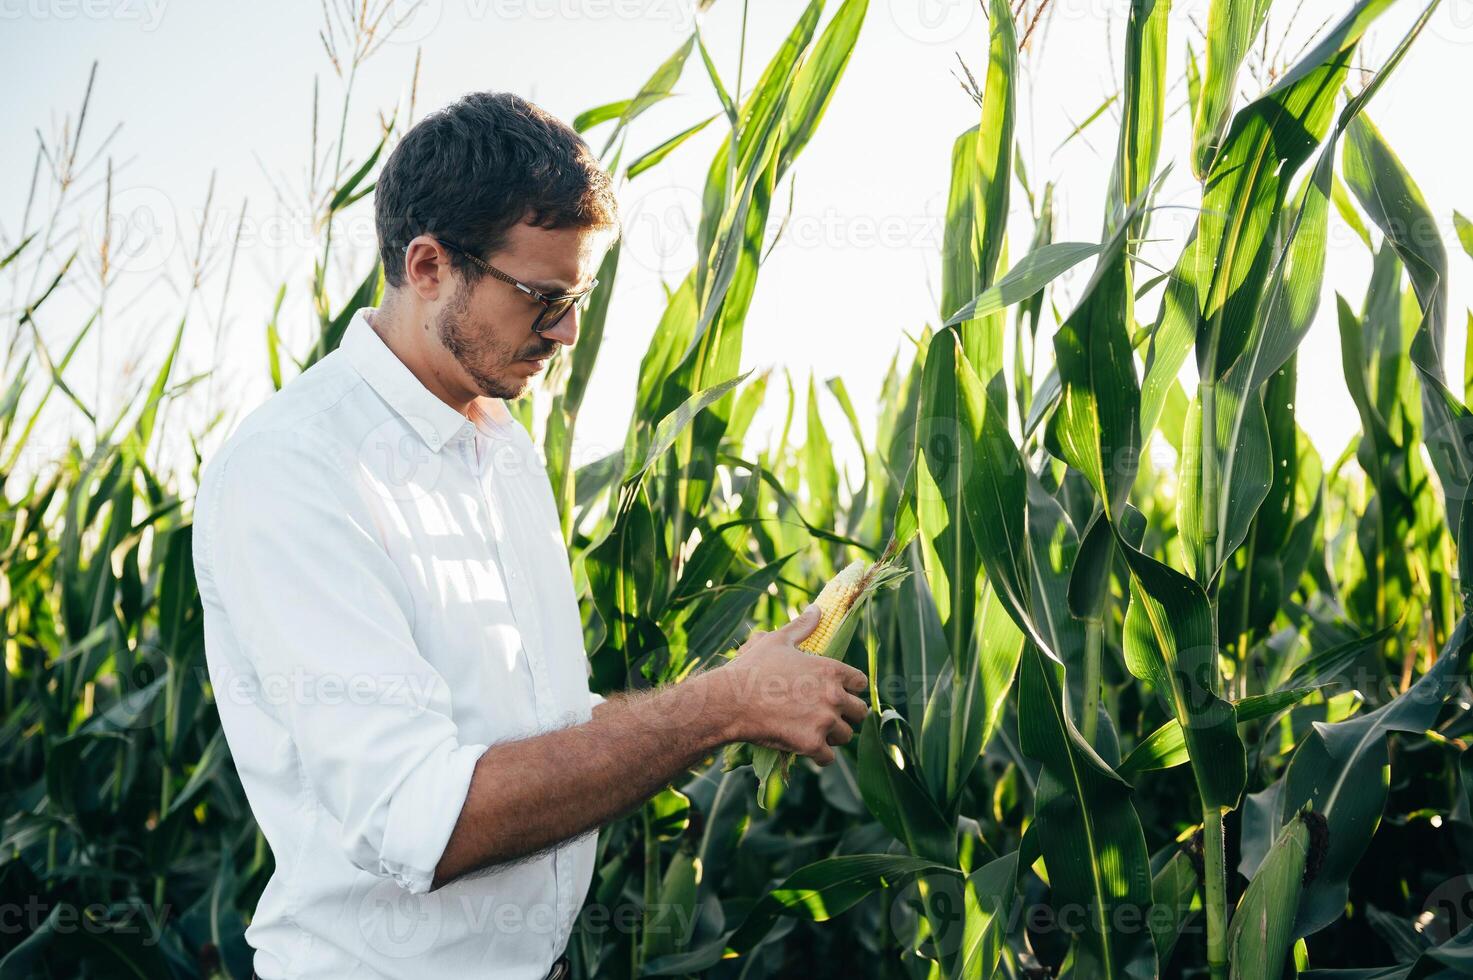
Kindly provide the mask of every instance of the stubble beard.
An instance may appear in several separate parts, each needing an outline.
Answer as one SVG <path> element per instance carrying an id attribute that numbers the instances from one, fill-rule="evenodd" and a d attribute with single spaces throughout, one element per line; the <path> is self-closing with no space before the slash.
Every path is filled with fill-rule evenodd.
<path id="1" fill-rule="evenodd" d="M 436 322 L 436 330 L 440 342 L 471 378 L 483 395 L 493 398 L 514 399 L 521 397 L 529 389 L 531 378 L 506 379 L 486 373 L 479 365 L 491 364 L 511 365 L 519 356 L 506 345 L 493 338 L 475 338 L 466 321 L 469 310 L 468 288 L 462 283 L 450 304 L 441 310 Z"/>

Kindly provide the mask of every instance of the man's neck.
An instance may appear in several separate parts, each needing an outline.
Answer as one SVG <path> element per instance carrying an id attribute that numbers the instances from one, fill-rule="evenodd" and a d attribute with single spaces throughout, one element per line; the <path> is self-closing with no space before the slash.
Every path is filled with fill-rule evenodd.
<path id="1" fill-rule="evenodd" d="M 470 419 L 472 406 L 477 404 L 481 396 L 463 390 L 458 384 L 436 371 L 431 350 L 428 326 L 416 332 L 410 322 L 390 309 L 380 308 L 366 315 L 367 322 L 384 343 L 426 389 L 462 415 Z"/>

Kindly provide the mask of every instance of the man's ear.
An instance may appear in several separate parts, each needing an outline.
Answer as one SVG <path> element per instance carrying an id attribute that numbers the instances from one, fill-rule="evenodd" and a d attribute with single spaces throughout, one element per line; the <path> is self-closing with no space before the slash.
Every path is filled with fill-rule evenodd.
<path id="1" fill-rule="evenodd" d="M 412 239 L 403 255 L 404 267 L 404 288 L 425 302 L 441 299 L 441 291 L 453 288 L 450 282 L 452 270 L 447 250 L 431 236 L 421 234 Z"/>

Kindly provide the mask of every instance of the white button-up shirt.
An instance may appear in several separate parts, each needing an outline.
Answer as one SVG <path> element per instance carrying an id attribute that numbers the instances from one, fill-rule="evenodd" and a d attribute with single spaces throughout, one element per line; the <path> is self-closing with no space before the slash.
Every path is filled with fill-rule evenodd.
<path id="1" fill-rule="evenodd" d="M 592 875 L 596 839 L 588 834 L 527 861 L 466 876 L 429 893 L 434 871 L 462 807 L 474 766 L 489 745 L 588 720 L 593 703 L 573 582 L 546 471 L 529 436 L 500 400 L 479 399 L 471 421 L 428 391 L 372 330 L 366 310 L 353 317 L 340 346 L 251 413 L 204 469 L 196 504 L 193 545 L 213 691 L 236 768 L 277 865 L 246 933 L 262 978 L 541 978 L 563 950 Z"/>

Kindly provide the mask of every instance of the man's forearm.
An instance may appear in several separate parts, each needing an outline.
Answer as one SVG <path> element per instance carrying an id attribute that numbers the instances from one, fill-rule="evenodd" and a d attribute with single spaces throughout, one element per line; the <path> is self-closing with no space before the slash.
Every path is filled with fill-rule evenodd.
<path id="1" fill-rule="evenodd" d="M 633 809 L 726 742 L 726 721 L 713 708 L 709 675 L 703 674 L 659 691 L 612 697 L 596 708 L 591 721 L 552 732 L 489 747 L 477 762 L 463 808 L 435 872 L 435 889 L 469 871 L 521 857 L 596 828 Z"/>

